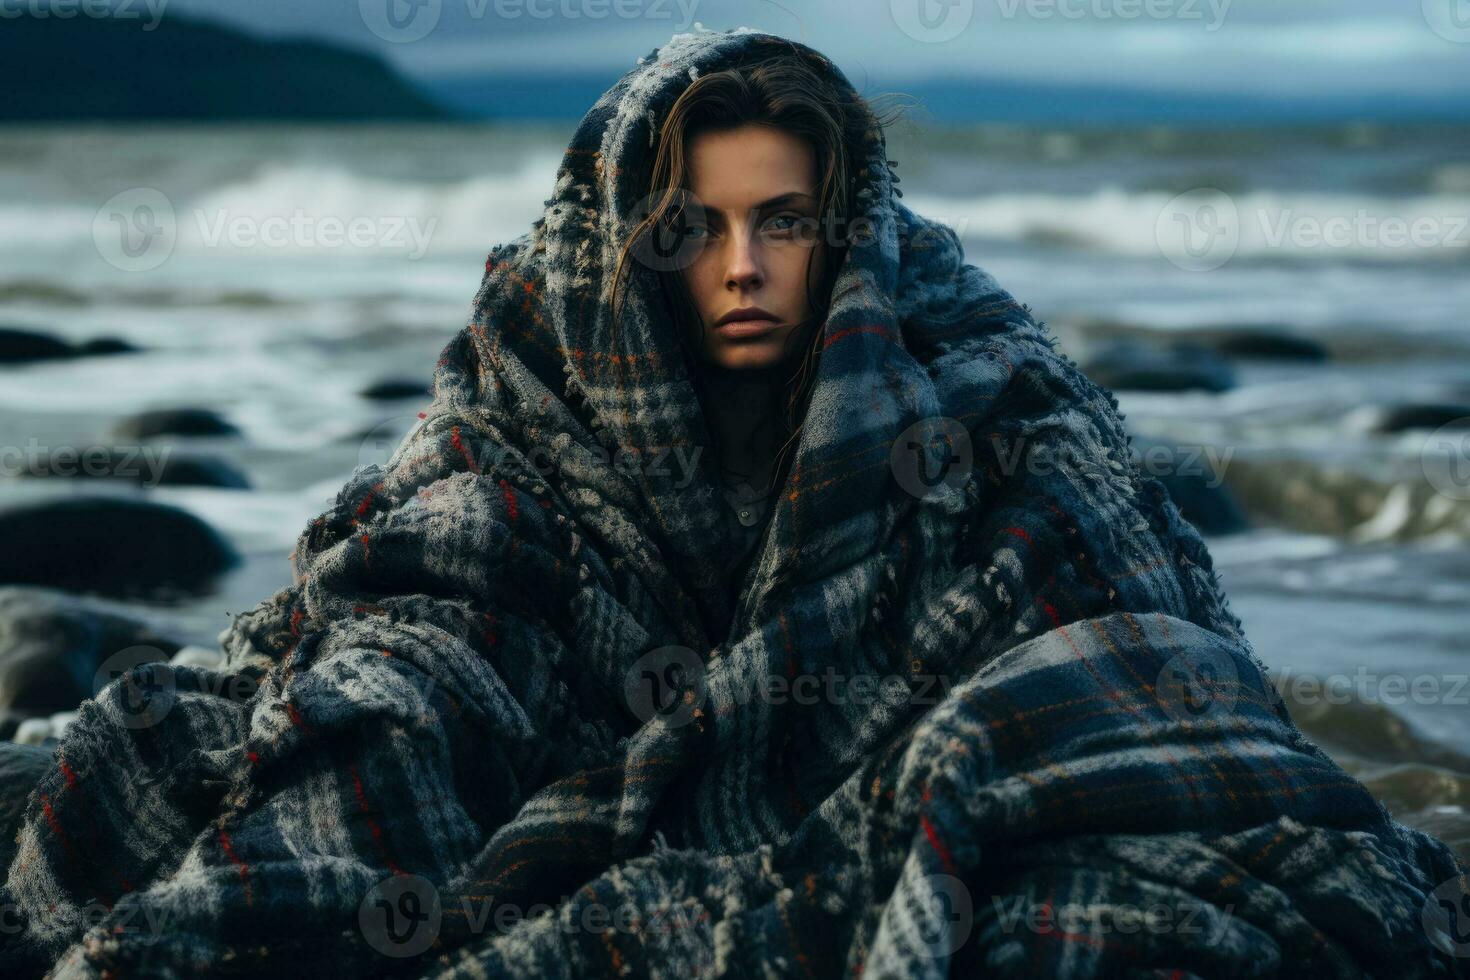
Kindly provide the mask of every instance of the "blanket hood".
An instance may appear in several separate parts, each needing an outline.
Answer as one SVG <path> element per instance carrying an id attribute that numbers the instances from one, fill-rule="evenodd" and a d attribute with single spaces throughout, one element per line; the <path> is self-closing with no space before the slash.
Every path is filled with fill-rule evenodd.
<path id="1" fill-rule="evenodd" d="M 783 53 L 796 53 L 843 91 L 856 94 L 842 72 L 823 55 L 798 42 L 745 28 L 679 34 L 638 61 L 584 116 L 559 166 L 554 193 L 532 232 L 491 252 L 471 323 L 485 356 L 500 367 L 497 351 L 510 348 L 540 383 L 518 393 L 530 442 L 555 440 L 554 420 L 538 417 L 538 399 L 567 397 L 581 423 L 611 454 L 620 450 L 643 463 L 629 469 L 630 499 L 661 533 L 661 558 L 694 604 L 683 611 L 670 583 L 649 582 L 691 641 L 707 646 L 731 625 L 737 585 L 719 557 L 730 552 L 737 529 L 718 491 L 717 465 L 687 360 L 652 268 L 632 261 L 620 323 L 613 324 L 609 301 L 620 248 L 644 214 L 650 168 L 660 128 L 675 100 L 698 75 Z M 897 436 L 919 420 L 944 415 L 932 376 L 904 343 L 905 322 L 928 301 L 928 285 L 948 288 L 959 268 L 958 241 L 947 227 L 926 223 L 902 206 L 881 130 L 874 128 L 855 168 L 862 235 L 849 244 L 822 331 L 820 363 L 798 446 L 772 513 L 767 543 L 754 565 L 741 620 L 748 621 L 770 606 L 778 587 L 816 579 L 880 549 L 900 512 L 920 502 L 894 485 L 887 458 Z M 985 277 L 994 295 L 965 297 L 991 321 L 1020 308 Z M 963 493 L 941 486 L 921 503 L 957 511 Z M 909 246 L 913 231 L 929 232 L 942 248 Z M 651 581 L 664 574 L 650 567 L 639 572 Z M 704 636 L 691 618 L 711 627 Z"/>

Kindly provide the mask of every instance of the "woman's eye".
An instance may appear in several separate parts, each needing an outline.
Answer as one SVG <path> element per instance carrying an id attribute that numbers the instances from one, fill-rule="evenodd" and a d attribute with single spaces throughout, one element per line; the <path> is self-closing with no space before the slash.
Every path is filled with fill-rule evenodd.
<path id="1" fill-rule="evenodd" d="M 794 230 L 800 222 L 802 216 L 795 214 L 781 214 L 772 217 L 771 222 L 775 224 L 776 230 L 783 231 L 787 231 Z M 781 224 L 781 222 L 789 222 L 789 224 Z"/>
<path id="2" fill-rule="evenodd" d="M 701 240 L 709 235 L 709 228 L 703 219 L 692 219 L 686 216 L 682 216 L 674 219 L 671 224 L 674 234 L 683 236 L 690 239 Z"/>

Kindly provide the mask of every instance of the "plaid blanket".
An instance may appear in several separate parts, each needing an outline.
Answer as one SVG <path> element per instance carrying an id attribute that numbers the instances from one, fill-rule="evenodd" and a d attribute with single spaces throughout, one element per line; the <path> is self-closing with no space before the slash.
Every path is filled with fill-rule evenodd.
<path id="1" fill-rule="evenodd" d="M 963 255 L 955 232 L 904 207 L 878 130 L 859 176 L 869 232 L 855 237 L 835 289 L 814 393 L 790 476 L 743 591 L 720 560 L 739 533 L 719 494 L 697 398 L 649 268 L 634 269 L 626 315 L 614 331 L 604 293 L 662 113 L 696 74 L 778 51 L 795 51 L 851 89 L 831 63 L 799 44 L 744 29 L 677 35 L 618 81 L 580 123 L 535 228 L 490 253 L 469 324 L 442 351 L 431 404 L 386 465 L 362 466 L 297 542 L 293 584 L 235 619 L 221 636 L 224 668 L 138 666 L 84 705 L 31 799 L 3 896 L 0 972 L 75 977 L 248 975 L 941 977 L 964 966 L 1002 976 L 1439 975 L 1464 970 L 1465 873 L 1442 842 L 1402 826 L 1295 728 L 1225 601 L 1200 536 L 1130 457 L 1115 398 L 1083 377 L 1039 321 Z"/>

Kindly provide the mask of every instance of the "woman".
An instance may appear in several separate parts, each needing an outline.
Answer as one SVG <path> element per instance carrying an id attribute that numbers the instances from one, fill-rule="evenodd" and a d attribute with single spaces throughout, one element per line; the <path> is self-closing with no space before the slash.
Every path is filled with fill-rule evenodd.
<path id="1" fill-rule="evenodd" d="M 614 322 L 629 260 L 644 262 L 659 270 L 662 293 L 691 361 L 688 368 L 720 469 L 723 494 L 738 519 L 732 581 L 740 583 L 768 521 L 771 500 L 785 479 L 820 351 L 818 345 L 834 281 L 845 254 L 843 237 L 850 214 L 854 162 L 862 157 L 864 133 L 882 125 L 862 98 L 846 98 L 799 58 L 783 51 L 743 68 L 717 71 L 696 78 L 671 105 L 652 160 L 648 213 L 623 246 L 614 276 Z"/>
<path id="2" fill-rule="evenodd" d="M 331 971 L 476 976 L 933 976 L 964 968 L 1004 975 L 1439 975 L 1456 971 L 1464 871 L 1443 843 L 1401 825 L 1295 728 L 1227 607 L 1200 536 L 1131 460 L 1114 399 L 1081 376 L 1027 310 L 962 256 L 955 233 L 902 207 L 877 123 L 833 64 L 799 43 L 743 30 L 677 35 L 606 92 L 580 124 L 534 231 L 492 251 L 469 325 L 443 352 L 425 418 L 386 465 L 361 468 L 297 543 L 294 584 L 236 619 L 221 636 L 228 670 L 137 668 L 83 707 L 31 801 L 6 886 L 2 968 L 64 976 Z M 726 476 L 776 488 L 748 572 L 734 563 L 749 533 L 722 495 Z"/>

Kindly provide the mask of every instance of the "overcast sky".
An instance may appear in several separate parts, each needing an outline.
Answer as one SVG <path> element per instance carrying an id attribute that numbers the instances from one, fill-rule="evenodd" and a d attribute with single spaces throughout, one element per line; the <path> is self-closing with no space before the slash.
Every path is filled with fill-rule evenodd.
<path id="1" fill-rule="evenodd" d="M 1163 89 L 1296 94 L 1371 93 L 1435 94 L 1470 90 L 1470 0 L 781 0 L 388 0 L 130 0 L 135 4 L 167 2 L 167 10 L 207 14 L 272 34 L 315 34 L 379 51 L 412 75 L 441 77 L 503 71 L 611 70 L 631 68 L 638 56 L 698 21 L 711 28 L 747 26 L 803 41 L 834 58 L 860 89 L 866 77 L 890 80 L 956 73 L 1056 81 L 1089 81 Z"/>

